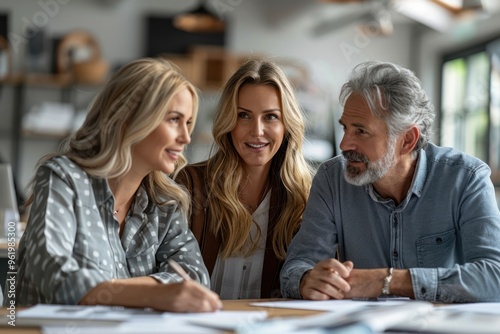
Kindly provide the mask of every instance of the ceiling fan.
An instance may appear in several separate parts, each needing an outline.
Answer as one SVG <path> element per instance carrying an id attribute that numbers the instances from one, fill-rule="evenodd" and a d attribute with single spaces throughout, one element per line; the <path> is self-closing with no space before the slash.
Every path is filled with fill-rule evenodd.
<path id="1" fill-rule="evenodd" d="M 340 5 L 340 4 L 351 5 L 355 4 L 358 8 L 352 14 L 333 19 L 326 19 L 319 22 L 312 29 L 313 36 L 321 36 L 346 27 L 350 25 L 355 24 L 367 33 L 373 35 L 381 35 L 385 36 L 390 35 L 393 31 L 394 18 L 397 16 L 402 16 L 429 28 L 436 31 L 443 32 L 448 31 L 456 21 L 466 14 L 470 20 L 478 14 L 483 14 L 488 9 L 484 4 L 490 0 L 321 0 L 318 2 Z"/>
<path id="2" fill-rule="evenodd" d="M 393 28 L 393 20 L 390 13 L 392 4 L 392 0 L 381 0 L 377 1 L 359 0 L 323 0 L 322 2 L 350 4 L 362 4 L 362 6 L 358 6 L 357 10 L 351 14 L 343 15 L 334 19 L 325 19 L 321 21 L 313 27 L 312 32 L 314 36 L 321 36 L 340 29 L 350 25 L 355 24 L 363 31 L 371 34 L 382 35 L 388 35 L 392 34 Z"/>

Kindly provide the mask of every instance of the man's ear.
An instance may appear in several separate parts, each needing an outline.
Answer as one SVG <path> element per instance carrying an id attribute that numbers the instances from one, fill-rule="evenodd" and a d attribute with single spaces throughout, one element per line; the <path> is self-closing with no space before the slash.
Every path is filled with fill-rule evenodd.
<path id="1" fill-rule="evenodd" d="M 413 151 L 413 150 L 417 143 L 419 138 L 420 138 L 420 131 L 417 126 L 412 126 L 411 128 L 406 131 L 403 137 L 403 141 L 401 149 L 401 153 L 404 154 L 408 154 Z"/>

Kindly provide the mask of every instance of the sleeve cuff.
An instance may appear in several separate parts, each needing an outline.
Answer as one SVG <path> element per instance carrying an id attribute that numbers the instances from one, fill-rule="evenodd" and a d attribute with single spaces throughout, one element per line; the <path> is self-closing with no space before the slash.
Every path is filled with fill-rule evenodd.
<path id="1" fill-rule="evenodd" d="M 180 282 L 183 280 L 179 275 L 168 273 L 170 272 L 158 272 L 150 275 L 148 275 L 163 284 L 168 284 L 173 283 Z"/>
<path id="2" fill-rule="evenodd" d="M 422 300 L 426 301 L 433 302 L 437 300 L 437 292 L 438 270 L 437 268 L 413 268 L 409 270 L 411 276 L 414 295 L 416 300 Z"/>
<path id="3" fill-rule="evenodd" d="M 300 284 L 302 276 L 309 270 L 313 268 L 313 267 L 306 265 L 301 265 L 303 266 L 293 268 L 292 270 L 288 270 L 288 272 L 283 274 L 283 278 L 284 284 L 282 293 L 283 297 L 287 298 L 302 299 L 300 291 Z"/>

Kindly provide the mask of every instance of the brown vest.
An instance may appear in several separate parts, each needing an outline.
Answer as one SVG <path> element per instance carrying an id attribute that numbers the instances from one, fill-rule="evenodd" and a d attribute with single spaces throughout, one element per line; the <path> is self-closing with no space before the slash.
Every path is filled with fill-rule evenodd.
<path id="1" fill-rule="evenodd" d="M 212 275 L 222 240 L 220 235 L 214 235 L 210 230 L 207 223 L 210 212 L 206 202 L 208 197 L 207 166 L 206 161 L 200 163 L 187 166 L 177 176 L 176 181 L 186 187 L 192 198 L 192 208 L 191 216 L 189 220 L 190 227 L 198 242 L 202 253 L 203 259 L 210 275 Z M 272 234 L 279 212 L 281 206 L 279 202 L 281 192 L 284 191 L 284 187 L 280 185 L 273 185 L 272 190 L 269 215 L 269 223 L 266 241 L 266 248 L 265 252 L 261 285 L 261 298 L 275 298 L 281 296 L 280 289 L 280 281 L 279 276 L 283 261 L 278 260 L 274 253 L 272 245 Z"/>

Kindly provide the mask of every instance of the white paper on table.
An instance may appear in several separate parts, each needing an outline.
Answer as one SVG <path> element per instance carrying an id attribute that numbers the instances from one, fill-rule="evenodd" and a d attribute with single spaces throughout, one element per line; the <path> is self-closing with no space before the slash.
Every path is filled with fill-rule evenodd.
<path id="1" fill-rule="evenodd" d="M 482 313 L 500 315 L 500 303 L 488 302 L 482 303 L 474 303 L 454 304 L 450 304 L 439 306 L 439 308 L 443 308 L 449 310 L 464 311 L 469 312 Z"/>
<path id="2" fill-rule="evenodd" d="M 232 330 L 242 325 L 251 323 L 261 321 L 267 318 L 267 312 L 263 311 L 220 311 L 211 313 L 147 313 L 132 315 L 128 314 L 127 319 L 113 327 L 105 326 L 95 326 L 73 327 L 79 334 L 96 333 L 107 333 L 111 332 L 121 334 L 144 333 L 152 334 L 169 333 L 183 334 L 184 333 L 220 333 L 220 330 Z M 49 326 L 43 326 L 43 334 L 67 334 L 69 328 L 62 326 Z"/>
<path id="3" fill-rule="evenodd" d="M 412 301 L 409 299 L 382 299 L 379 301 L 337 300 L 314 301 L 308 300 L 292 300 L 269 302 L 259 302 L 251 303 L 250 305 L 263 307 L 297 309 L 309 310 L 324 311 L 346 313 L 363 309 L 370 307 L 378 307 L 398 305 L 402 305 Z"/>
<path id="4" fill-rule="evenodd" d="M 433 311 L 434 307 L 431 303 L 422 301 L 414 301 L 407 298 L 385 298 L 374 301 L 358 300 L 332 300 L 322 301 L 292 300 L 272 302 L 258 302 L 250 304 L 255 306 L 325 311 L 325 313 L 304 318 L 292 319 L 288 319 L 288 325 L 295 325 L 295 329 L 307 329 L 317 327 L 329 328 L 347 326 L 354 324 L 363 324 L 369 327 L 373 332 L 381 332 L 395 325 L 415 317 L 420 317 Z"/>
<path id="5" fill-rule="evenodd" d="M 158 334 L 172 333 L 179 334 L 216 334 L 221 332 L 217 330 L 206 328 L 194 325 L 182 320 L 176 319 L 172 319 L 168 320 L 155 318 L 146 320 L 143 317 L 143 321 L 136 321 L 124 322 L 112 327 L 106 326 L 88 326 L 79 328 L 77 327 L 73 328 L 70 333 L 87 334 L 107 334 L 111 333 L 122 334 L 135 334 L 139 333 Z M 43 334 L 68 334 L 68 329 L 60 326 L 45 326 L 41 328 Z"/>
<path id="6" fill-rule="evenodd" d="M 133 315 L 154 313 L 143 309 L 136 309 L 119 307 L 101 306 L 62 305 L 57 305 L 39 304 L 29 308 L 18 312 L 16 321 L 16 325 L 22 327 L 34 326 L 55 325 L 68 328 L 90 326 L 115 326 Z"/>
<path id="7" fill-rule="evenodd" d="M 460 310 L 440 306 L 435 308 L 434 312 L 430 313 L 423 317 L 417 317 L 393 327 L 391 330 L 396 331 L 408 331 L 422 333 L 465 334 L 498 334 L 500 331 L 500 318 L 497 314 L 489 313 L 480 313 L 464 309 Z"/>
<path id="8" fill-rule="evenodd" d="M 133 308 L 129 308 L 114 306 L 93 306 L 71 305 L 37 304 L 37 305 L 18 312 L 17 319 L 38 319 L 61 320 L 98 320 L 123 321 L 135 316 L 158 316 L 162 314 L 161 312 L 157 312 L 147 309 Z"/>

